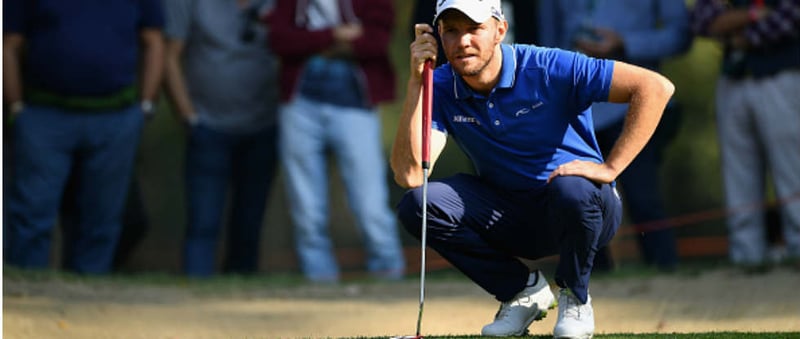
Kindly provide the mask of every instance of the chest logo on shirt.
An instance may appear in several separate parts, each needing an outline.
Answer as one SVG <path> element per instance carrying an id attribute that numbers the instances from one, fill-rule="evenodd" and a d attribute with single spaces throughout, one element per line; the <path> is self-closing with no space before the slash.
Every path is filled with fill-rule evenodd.
<path id="1" fill-rule="evenodd" d="M 515 113 L 515 117 L 519 117 L 519 116 L 527 114 L 543 105 L 543 102 L 540 101 L 534 104 L 529 108 L 526 107 L 519 110 Z"/>
<path id="2" fill-rule="evenodd" d="M 515 113 L 516 118 L 522 115 L 528 114 L 531 110 L 528 108 L 523 108 L 519 110 Z"/>
<path id="3" fill-rule="evenodd" d="M 456 123 L 463 123 L 480 125 L 480 122 L 474 117 L 467 116 L 461 115 L 457 115 L 453 116 L 453 122 Z"/>

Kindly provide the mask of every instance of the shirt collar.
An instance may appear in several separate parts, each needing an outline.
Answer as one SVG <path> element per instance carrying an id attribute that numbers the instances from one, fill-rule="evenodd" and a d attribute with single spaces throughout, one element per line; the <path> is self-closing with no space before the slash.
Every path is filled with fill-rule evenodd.
<path id="1" fill-rule="evenodd" d="M 513 46 L 505 44 L 501 44 L 502 64 L 499 81 L 495 88 L 510 88 L 514 86 L 516 69 L 517 63 L 515 50 Z M 453 87 L 456 100 L 467 99 L 474 96 L 474 93 L 464 81 L 462 77 L 456 74 L 454 70 L 451 67 L 451 72 L 453 72 Z"/>

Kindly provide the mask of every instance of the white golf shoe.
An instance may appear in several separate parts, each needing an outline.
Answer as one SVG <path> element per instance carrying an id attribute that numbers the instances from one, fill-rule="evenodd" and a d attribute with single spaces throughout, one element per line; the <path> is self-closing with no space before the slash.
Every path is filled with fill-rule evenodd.
<path id="1" fill-rule="evenodd" d="M 548 309 L 554 308 L 555 304 L 555 298 L 543 274 L 535 272 L 531 274 L 531 280 L 536 280 L 535 274 L 538 274 L 538 279 L 535 284 L 528 286 L 517 294 L 512 300 L 501 303 L 500 308 L 496 314 L 494 322 L 483 327 L 481 334 L 484 336 L 518 336 L 527 334 L 528 328 L 533 321 L 543 319 L 546 315 Z"/>
<path id="2" fill-rule="evenodd" d="M 587 304 L 582 304 L 567 287 L 560 290 L 558 301 L 558 316 L 556 324 L 554 328 L 554 338 L 561 339 L 561 338 L 578 339 L 588 339 L 592 338 L 594 330 L 594 319 L 590 295 L 587 299 Z"/>

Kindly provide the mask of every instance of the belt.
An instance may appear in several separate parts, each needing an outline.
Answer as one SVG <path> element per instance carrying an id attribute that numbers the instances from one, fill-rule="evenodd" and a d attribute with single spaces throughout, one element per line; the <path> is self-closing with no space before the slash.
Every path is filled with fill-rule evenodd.
<path id="1" fill-rule="evenodd" d="M 25 88 L 25 101 L 32 104 L 37 104 L 49 106 L 53 106 L 68 110 L 85 111 L 93 112 L 122 109 L 131 105 L 137 102 L 138 94 L 135 86 L 131 85 L 110 94 L 95 96 L 78 96 L 64 95 L 36 88 Z"/>

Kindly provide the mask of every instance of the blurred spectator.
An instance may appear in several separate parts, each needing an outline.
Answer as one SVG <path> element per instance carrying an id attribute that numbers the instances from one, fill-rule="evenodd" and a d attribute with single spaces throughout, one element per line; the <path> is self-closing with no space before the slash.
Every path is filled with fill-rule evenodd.
<path id="1" fill-rule="evenodd" d="M 120 218 L 126 198 L 145 114 L 152 113 L 163 67 L 163 44 L 161 32 L 163 16 L 160 0 L 146 0 L 134 2 L 126 0 L 89 1 L 25 0 L 4 0 L 4 37 L 3 41 L 4 99 L 9 105 L 14 147 L 13 174 L 7 208 L 8 262 L 16 267 L 45 268 L 49 265 L 51 236 L 65 185 L 72 169 L 78 181 L 75 191 L 76 221 L 68 236 L 66 269 L 84 273 L 106 273 L 110 270 L 120 231 Z M 140 61 L 142 66 L 138 86 L 136 79 Z"/>
<path id="2" fill-rule="evenodd" d="M 722 161 L 722 170 L 726 207 L 730 213 L 727 219 L 730 243 L 729 254 L 732 262 L 749 270 L 759 271 L 767 267 L 767 243 L 764 210 L 760 208 L 766 197 L 766 176 L 771 175 L 780 209 L 787 256 L 794 261 L 800 259 L 800 136 L 800 30 L 800 0 L 734 0 L 728 1 L 698 0 L 694 8 L 692 27 L 697 34 L 717 39 L 724 48 L 721 75 L 717 82 L 716 95 L 717 122 Z"/>
<path id="3" fill-rule="evenodd" d="M 540 0 L 541 41 L 543 45 L 575 50 L 593 57 L 614 59 L 656 70 L 664 59 L 686 51 L 690 44 L 688 10 L 683 1 L 669 0 L 602 1 L 590 0 Z M 668 106 L 656 133 L 647 145 L 631 164 L 619 177 L 623 199 L 631 219 L 637 228 L 639 248 L 645 263 L 663 270 L 672 270 L 677 263 L 676 242 L 673 229 L 663 221 L 666 217 L 660 184 L 659 172 L 662 162 L 662 153 L 676 133 L 680 113 L 674 101 Z M 628 104 L 594 103 L 592 109 L 596 137 L 604 156 L 608 156 L 624 125 L 624 118 Z M 595 270 L 600 271 L 614 268 L 609 248 L 603 248 L 595 258 Z"/>
<path id="4" fill-rule="evenodd" d="M 188 213 L 186 236 L 183 252 L 183 269 L 188 276 L 205 277 L 215 273 L 217 249 L 228 196 L 231 202 L 228 217 L 226 253 L 221 269 L 227 273 L 254 273 L 258 270 L 259 243 L 265 210 L 277 165 L 277 87 L 276 61 L 266 44 L 266 28 L 258 21 L 271 7 L 272 1 L 260 0 L 221 1 L 217 0 L 169 0 L 165 2 L 167 16 L 166 75 L 167 87 L 175 112 L 186 126 L 187 138 L 185 182 Z"/>
<path id="5" fill-rule="evenodd" d="M 367 269 L 378 278 L 395 279 L 403 277 L 404 263 L 394 215 L 388 205 L 388 186 L 385 159 L 382 146 L 380 117 L 376 106 L 395 97 L 395 76 L 388 54 L 395 16 L 391 0 L 312 0 L 304 1 L 278 0 L 275 10 L 267 17 L 271 29 L 270 44 L 282 60 L 280 76 L 282 106 L 280 116 L 282 163 L 284 167 L 291 215 L 295 228 L 295 239 L 302 269 L 308 280 L 316 282 L 336 282 L 339 278 L 339 269 L 327 231 L 328 201 L 327 150 L 335 156 L 346 187 L 348 201 L 364 237 L 367 253 Z"/>

